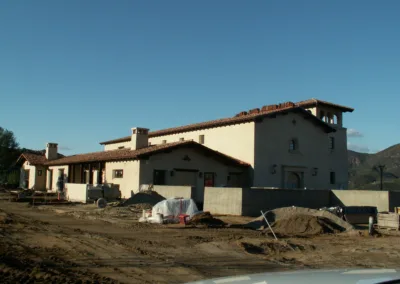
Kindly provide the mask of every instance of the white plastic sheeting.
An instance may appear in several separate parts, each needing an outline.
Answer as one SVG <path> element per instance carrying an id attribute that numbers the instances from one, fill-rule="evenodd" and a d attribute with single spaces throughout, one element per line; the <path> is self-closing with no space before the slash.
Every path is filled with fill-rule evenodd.
<path id="1" fill-rule="evenodd" d="M 190 218 L 196 214 L 198 213 L 198 209 L 195 203 L 192 199 L 178 199 L 170 198 L 172 199 L 167 199 L 160 202 L 155 205 L 152 210 L 152 215 L 154 216 L 157 214 L 162 214 L 164 218 L 165 217 L 172 217 L 176 218 L 181 214 L 185 214 L 190 216 Z"/>

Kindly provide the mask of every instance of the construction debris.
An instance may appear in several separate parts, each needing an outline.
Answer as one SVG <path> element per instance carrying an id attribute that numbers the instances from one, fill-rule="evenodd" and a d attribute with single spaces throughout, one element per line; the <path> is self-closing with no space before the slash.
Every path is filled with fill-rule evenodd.
<path id="1" fill-rule="evenodd" d="M 217 226 L 224 226 L 225 224 L 222 220 L 215 218 L 209 213 L 211 212 L 202 212 L 195 215 L 189 220 L 187 224 L 192 225 L 205 225 L 210 227 Z"/>
<path id="2" fill-rule="evenodd" d="M 151 213 L 147 213 L 143 212 L 143 216 L 139 220 L 139 222 L 162 223 L 176 223 L 180 222 L 184 224 L 191 218 L 199 212 L 195 203 L 192 199 L 174 198 L 163 200 L 154 205 L 152 209 Z"/>

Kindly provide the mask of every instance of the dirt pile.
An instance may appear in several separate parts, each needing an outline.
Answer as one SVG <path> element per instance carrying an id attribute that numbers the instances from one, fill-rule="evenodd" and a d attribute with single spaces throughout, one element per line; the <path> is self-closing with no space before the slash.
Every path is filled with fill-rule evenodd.
<path id="1" fill-rule="evenodd" d="M 307 215 L 294 215 L 284 219 L 280 219 L 271 225 L 275 233 L 280 236 L 308 236 L 324 234 L 330 234 L 343 232 L 345 229 L 331 221 L 331 220 L 324 217 L 315 216 Z"/>
<path id="2" fill-rule="evenodd" d="M 198 225 L 217 226 L 222 226 L 226 224 L 221 220 L 213 217 L 210 212 L 203 212 L 193 216 L 188 223 L 188 224 L 193 225 Z"/>
<path id="3" fill-rule="evenodd" d="M 337 226 L 341 227 L 346 231 L 350 231 L 354 229 L 352 225 L 335 215 L 327 211 L 321 210 L 317 210 L 308 208 L 296 207 L 284 207 L 282 208 L 275 209 L 266 213 L 266 217 L 270 223 L 276 222 L 282 219 L 287 219 L 293 216 L 306 215 L 310 216 L 314 216 L 328 219 L 332 223 L 337 225 Z M 258 230 L 263 230 L 268 228 L 268 227 L 263 216 L 261 216 L 246 224 L 244 227 L 253 229 Z"/>
<path id="4" fill-rule="evenodd" d="M 165 198 L 154 191 L 144 191 L 136 194 L 122 203 L 122 206 L 128 206 L 136 204 L 142 204 L 144 203 L 149 204 L 153 206 L 159 202 L 165 199 Z"/>

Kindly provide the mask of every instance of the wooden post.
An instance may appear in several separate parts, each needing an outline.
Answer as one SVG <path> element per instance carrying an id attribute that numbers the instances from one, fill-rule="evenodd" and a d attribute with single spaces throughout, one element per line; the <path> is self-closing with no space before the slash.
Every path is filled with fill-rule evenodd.
<path id="1" fill-rule="evenodd" d="M 101 177 L 102 169 L 101 162 L 99 162 L 98 165 L 98 170 L 96 180 L 97 178 L 97 184 L 102 184 Z"/>
<path id="2" fill-rule="evenodd" d="M 83 164 L 80 164 L 80 172 L 81 176 L 80 179 L 80 183 L 84 183 L 84 177 Z"/>
<path id="3" fill-rule="evenodd" d="M 71 166 L 71 172 L 69 176 L 71 177 L 71 181 L 69 182 L 74 183 L 75 181 L 75 167 L 73 163 Z"/>
<path id="4" fill-rule="evenodd" d="M 93 184 L 93 179 L 92 168 L 92 164 L 89 164 L 89 179 L 88 183 L 91 184 Z"/>

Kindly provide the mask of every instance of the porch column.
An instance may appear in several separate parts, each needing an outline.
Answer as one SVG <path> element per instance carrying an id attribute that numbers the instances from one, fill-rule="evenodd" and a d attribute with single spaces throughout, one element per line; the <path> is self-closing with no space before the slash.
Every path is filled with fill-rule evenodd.
<path id="1" fill-rule="evenodd" d="M 89 164 L 88 176 L 88 180 L 87 183 L 92 184 L 93 184 L 93 180 L 92 169 L 92 164 Z"/>
<path id="2" fill-rule="evenodd" d="M 70 167 L 71 167 L 71 172 L 69 173 L 70 179 L 70 183 L 74 183 L 75 181 L 75 165 L 72 164 Z"/>
<path id="3" fill-rule="evenodd" d="M 84 177 L 83 164 L 80 164 L 80 182 L 81 184 L 84 183 Z"/>
<path id="4" fill-rule="evenodd" d="M 101 184 L 103 183 L 102 180 L 101 176 L 102 170 L 102 165 L 100 161 L 98 164 L 98 169 L 96 177 L 97 184 Z"/>
<path id="5" fill-rule="evenodd" d="M 51 181 L 52 183 L 52 172 L 51 170 L 47 170 L 46 181 L 46 188 L 49 190 L 53 189 L 52 188 Z"/>

